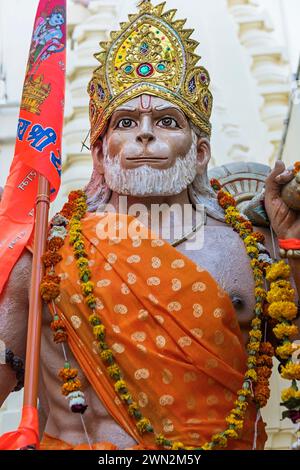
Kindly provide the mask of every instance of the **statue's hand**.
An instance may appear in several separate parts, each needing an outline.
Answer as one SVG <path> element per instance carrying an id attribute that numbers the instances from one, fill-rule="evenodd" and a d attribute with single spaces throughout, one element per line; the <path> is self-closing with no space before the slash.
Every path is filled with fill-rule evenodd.
<path id="1" fill-rule="evenodd" d="M 286 203 L 282 200 L 281 195 L 282 186 L 290 182 L 294 177 L 293 170 L 286 170 L 283 162 L 280 161 L 276 163 L 275 167 L 266 180 L 265 197 L 265 207 L 272 226 L 276 234 L 279 239 L 289 239 L 293 238 L 300 239 L 300 213 L 289 208 Z"/>

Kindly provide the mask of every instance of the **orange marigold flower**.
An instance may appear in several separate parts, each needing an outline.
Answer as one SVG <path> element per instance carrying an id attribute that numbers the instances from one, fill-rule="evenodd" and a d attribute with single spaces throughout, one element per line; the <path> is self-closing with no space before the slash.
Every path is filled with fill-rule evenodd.
<path id="1" fill-rule="evenodd" d="M 296 162 L 294 165 L 294 174 L 297 175 L 300 171 L 300 162 Z"/>
<path id="2" fill-rule="evenodd" d="M 275 352 L 273 347 L 271 343 L 269 342 L 262 342 L 260 346 L 260 353 L 271 357 L 274 356 Z"/>
<path id="3" fill-rule="evenodd" d="M 70 192 L 68 198 L 69 202 L 73 202 L 77 200 L 79 198 L 85 197 L 85 193 L 84 192 L 80 190 L 78 190 Z"/>
<path id="4" fill-rule="evenodd" d="M 253 232 L 252 236 L 256 239 L 256 241 L 263 244 L 265 241 L 265 237 L 263 233 L 259 232 Z"/>
<path id="5" fill-rule="evenodd" d="M 211 179 L 210 182 L 211 187 L 216 191 L 222 190 L 221 189 L 222 187 L 220 183 L 217 179 Z"/>
<path id="6" fill-rule="evenodd" d="M 260 408 L 262 408 L 266 406 L 268 401 L 270 397 L 270 391 L 269 387 L 260 383 L 259 383 L 255 386 L 254 390 L 254 394 L 255 400 L 258 404 Z"/>
<path id="7" fill-rule="evenodd" d="M 58 375 L 61 380 L 65 382 L 71 379 L 75 379 L 76 378 L 78 374 L 78 370 L 76 369 L 70 369 L 64 368 L 60 370 Z"/>
<path id="8" fill-rule="evenodd" d="M 270 378 L 272 374 L 272 370 L 268 367 L 264 366 L 261 366 L 257 368 L 257 373 L 259 377 L 262 377 L 268 379 Z M 266 357 L 268 357 L 267 355 Z M 272 362 L 272 359 L 271 360 Z"/>
<path id="9" fill-rule="evenodd" d="M 263 354 L 263 355 L 258 356 L 257 361 L 257 366 L 260 367 L 267 366 L 265 367 L 271 368 L 273 364 L 273 362 L 272 357 L 268 356 Z"/>
<path id="10" fill-rule="evenodd" d="M 57 264 L 62 260 L 62 256 L 58 253 L 54 251 L 47 251 L 42 257 L 42 261 L 45 267 L 51 267 Z"/>
<path id="11" fill-rule="evenodd" d="M 56 251 L 60 249 L 64 244 L 64 240 L 62 238 L 58 237 L 54 237 L 49 241 L 48 242 L 48 247 L 50 251 Z"/>
<path id="12" fill-rule="evenodd" d="M 68 338 L 66 331 L 58 330 L 60 331 L 55 332 L 54 337 L 53 335 L 53 340 L 56 344 L 60 344 L 66 342 Z"/>
<path id="13" fill-rule="evenodd" d="M 52 321 L 50 326 L 52 331 L 65 330 L 65 326 L 63 321 L 60 319 L 58 320 L 56 320 Z"/>
<path id="14" fill-rule="evenodd" d="M 70 393 L 76 391 L 80 390 L 81 386 L 81 383 L 79 379 L 78 378 L 74 378 L 76 379 L 67 382 L 62 385 L 62 394 L 66 396 Z"/>

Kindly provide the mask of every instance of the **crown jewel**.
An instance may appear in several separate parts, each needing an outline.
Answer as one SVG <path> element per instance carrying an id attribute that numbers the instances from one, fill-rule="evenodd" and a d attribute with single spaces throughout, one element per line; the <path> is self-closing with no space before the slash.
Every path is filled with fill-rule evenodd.
<path id="1" fill-rule="evenodd" d="M 88 88 L 90 99 L 91 143 L 93 144 L 105 129 L 108 121 L 115 109 L 125 102 L 142 94 L 151 94 L 168 100 L 181 107 L 194 124 L 210 136 L 211 126 L 209 121 L 212 108 L 212 96 L 208 88 L 210 83 L 209 75 L 205 68 L 196 65 L 200 58 L 195 52 L 198 42 L 190 38 L 194 30 L 183 28 L 187 20 L 174 20 L 176 10 L 171 10 L 164 12 L 165 2 L 156 6 L 152 5 L 151 1 L 142 1 L 139 6 L 139 13 L 129 16 L 129 22 L 121 23 L 121 31 L 111 33 L 111 41 L 100 43 L 103 51 L 94 55 L 101 64 L 94 72 Z"/>

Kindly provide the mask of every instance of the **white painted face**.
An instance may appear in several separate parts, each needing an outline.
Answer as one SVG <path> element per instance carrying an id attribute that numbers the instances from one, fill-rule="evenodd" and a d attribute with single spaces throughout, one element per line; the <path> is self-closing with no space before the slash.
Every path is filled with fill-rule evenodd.
<path id="1" fill-rule="evenodd" d="M 105 179 L 109 188 L 119 194 L 143 197 L 156 196 L 168 196 L 182 193 L 194 180 L 197 173 L 197 136 L 191 129 L 188 121 L 183 112 L 171 103 L 160 98 L 144 95 L 130 101 L 116 110 L 112 118 L 104 140 L 103 149 L 103 160 Z"/>

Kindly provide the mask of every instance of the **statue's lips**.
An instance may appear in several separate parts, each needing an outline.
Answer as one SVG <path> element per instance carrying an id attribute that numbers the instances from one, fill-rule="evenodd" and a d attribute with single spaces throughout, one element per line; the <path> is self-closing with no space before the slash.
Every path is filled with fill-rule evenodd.
<path id="1" fill-rule="evenodd" d="M 155 163 L 164 162 L 168 161 L 168 158 L 166 157 L 144 156 L 140 157 L 130 157 L 126 158 L 127 161 L 135 163 Z"/>

